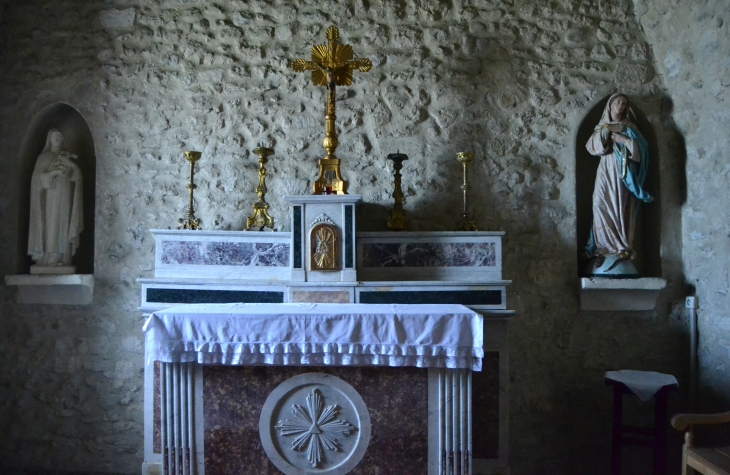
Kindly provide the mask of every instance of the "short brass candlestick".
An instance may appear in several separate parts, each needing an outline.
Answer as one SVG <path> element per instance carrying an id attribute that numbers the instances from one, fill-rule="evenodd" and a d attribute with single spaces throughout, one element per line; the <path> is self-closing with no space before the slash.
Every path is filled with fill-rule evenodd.
<path id="1" fill-rule="evenodd" d="M 179 219 L 179 224 L 178 229 L 197 230 L 201 230 L 200 224 L 201 220 L 195 217 L 194 213 L 193 194 L 193 190 L 198 187 L 194 183 L 194 172 L 195 164 L 200 158 L 202 154 L 201 152 L 193 151 L 185 151 L 184 154 L 185 158 L 190 164 L 190 181 L 186 188 L 189 190 L 189 205 L 186 219 Z"/>
<path id="2" fill-rule="evenodd" d="M 402 162 L 408 159 L 408 155 L 397 153 L 387 155 L 387 159 L 393 161 L 394 175 L 395 179 L 393 196 L 395 203 L 390 213 L 390 219 L 387 223 L 387 228 L 394 230 L 402 230 L 406 229 L 405 211 L 403 210 L 404 196 L 401 187 L 401 176 L 400 171 L 403 167 Z"/>
<path id="3" fill-rule="evenodd" d="M 457 224 L 459 231 L 476 231 L 478 230 L 474 220 L 470 218 L 468 210 L 468 191 L 471 187 L 468 182 L 468 164 L 472 162 L 474 154 L 470 152 L 460 152 L 456 154 L 457 160 L 463 165 L 463 183 L 460 187 L 463 193 L 463 202 L 462 219 Z"/>
<path id="4" fill-rule="evenodd" d="M 265 227 L 274 228 L 274 219 L 268 215 L 269 204 L 265 200 L 265 195 L 267 191 L 266 182 L 266 171 L 265 166 L 269 156 L 275 154 L 273 149 L 260 147 L 253 150 L 254 154 L 258 155 L 259 167 L 258 176 L 259 174 L 259 182 L 256 191 L 259 197 L 258 201 L 252 205 L 254 209 L 254 215 L 247 218 L 246 225 L 246 231 L 253 227 L 258 227 L 261 232 Z"/>

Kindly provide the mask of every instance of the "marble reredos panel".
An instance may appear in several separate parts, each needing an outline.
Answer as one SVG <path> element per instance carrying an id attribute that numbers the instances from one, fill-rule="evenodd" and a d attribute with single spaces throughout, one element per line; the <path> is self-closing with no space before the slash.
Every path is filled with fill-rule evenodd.
<path id="1" fill-rule="evenodd" d="M 496 265 L 495 243 L 484 242 L 485 243 L 363 243 L 363 255 L 362 266 L 367 267 L 487 267 Z"/>
<path id="2" fill-rule="evenodd" d="M 290 245 L 281 243 L 250 243 L 220 242 L 170 241 L 163 241 L 161 262 L 165 264 L 196 265 L 224 265 L 247 266 L 289 267 L 289 259 Z"/>

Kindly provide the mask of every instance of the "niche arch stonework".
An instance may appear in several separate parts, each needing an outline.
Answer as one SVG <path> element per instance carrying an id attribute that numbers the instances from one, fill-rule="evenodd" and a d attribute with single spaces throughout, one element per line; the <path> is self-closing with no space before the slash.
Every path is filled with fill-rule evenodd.
<path id="1" fill-rule="evenodd" d="M 94 274 L 94 228 L 95 206 L 96 162 L 95 147 L 91 131 L 85 119 L 78 110 L 66 103 L 56 103 L 46 107 L 35 115 L 28 126 L 21 142 L 19 158 L 19 195 L 17 200 L 19 208 L 18 212 L 17 269 L 18 274 L 28 274 L 32 261 L 27 254 L 30 208 L 30 189 L 32 173 L 37 159 L 44 147 L 48 131 L 54 127 L 64 135 L 64 149 L 79 156 L 77 162 L 83 177 L 83 222 L 84 228 L 80 236 L 79 246 L 72 262 L 76 267 L 77 274 Z"/>

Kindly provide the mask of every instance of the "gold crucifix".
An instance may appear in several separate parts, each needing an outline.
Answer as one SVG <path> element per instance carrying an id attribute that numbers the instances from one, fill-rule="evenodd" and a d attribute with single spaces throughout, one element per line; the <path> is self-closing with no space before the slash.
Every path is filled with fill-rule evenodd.
<path id="1" fill-rule="evenodd" d="M 338 145 L 338 140 L 335 126 L 336 86 L 346 86 L 352 83 L 353 71 L 367 72 L 372 68 L 372 62 L 365 58 L 353 59 L 353 51 L 351 46 L 338 44 L 339 32 L 338 27 L 330 26 L 326 31 L 327 45 L 314 45 L 311 50 L 311 61 L 297 59 L 292 62 L 291 68 L 297 72 L 312 71 L 311 77 L 312 83 L 316 86 L 327 86 L 325 121 L 326 128 L 323 146 L 327 153 L 326 157 L 319 160 L 319 176 L 313 185 L 313 194 L 346 194 L 347 188 L 347 182 L 342 179 L 340 172 L 340 160 L 333 154 Z"/>

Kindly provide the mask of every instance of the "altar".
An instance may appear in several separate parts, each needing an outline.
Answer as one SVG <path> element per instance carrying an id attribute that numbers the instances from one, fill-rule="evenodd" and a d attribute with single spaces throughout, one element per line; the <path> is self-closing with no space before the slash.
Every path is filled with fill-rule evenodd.
<path id="1" fill-rule="evenodd" d="M 290 207 L 288 232 L 274 232 L 274 219 L 268 212 L 265 164 L 274 150 L 261 145 L 253 150 L 259 157 L 259 182 L 253 216 L 246 218 L 246 228 L 271 228 L 273 232 L 203 231 L 194 213 L 194 168 L 201 152 L 184 152 L 190 166 L 188 218 L 180 220 L 180 230 L 151 230 L 155 238 L 154 278 L 141 279 L 141 310 L 146 314 L 145 413 L 144 475 L 260 475 L 264 474 L 311 475 L 479 475 L 508 473 L 508 336 L 507 281 L 502 278 L 502 232 L 479 232 L 468 211 L 468 168 L 473 152 L 456 153 L 463 170 L 461 219 L 453 232 L 407 232 L 399 170 L 407 156 L 398 152 L 387 156 L 395 165 L 395 202 L 385 232 L 358 232 L 357 208 L 363 197 L 350 193 L 337 156 L 336 88 L 351 84 L 354 72 L 366 73 L 373 66 L 368 58 L 354 58 L 351 46 L 339 44 L 339 30 L 331 25 L 326 31 L 327 44 L 313 46 L 311 60 L 297 59 L 290 64 L 295 72 L 310 72 L 313 85 L 326 87 L 324 157 L 318 160 L 319 175 L 312 185 L 312 195 L 283 196 Z"/>
<path id="2" fill-rule="evenodd" d="M 354 218 L 359 195 L 338 196 L 292 197 L 292 232 L 198 231 L 152 230 L 156 242 L 155 277 L 142 280 L 142 311 L 146 314 L 145 413 L 145 460 L 142 473 L 186 474 L 369 473 L 426 475 L 508 473 L 508 319 L 512 312 L 506 309 L 506 281 L 501 278 L 501 232 L 356 232 Z M 295 451 L 292 445 L 297 436 L 286 436 L 285 421 L 296 422 L 291 414 L 317 400 L 320 408 L 339 407 L 334 419 L 348 424 L 349 434 L 331 438 L 337 445 L 316 455 L 302 438 Z M 342 271 L 321 276 L 311 267 L 313 228 L 325 222 L 335 230 Z"/>

